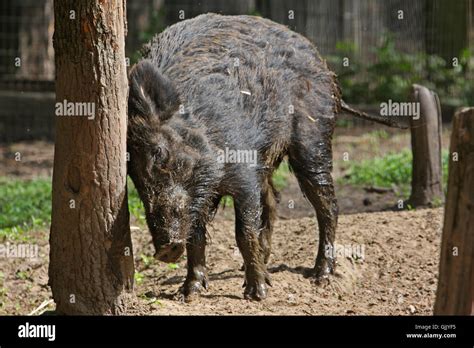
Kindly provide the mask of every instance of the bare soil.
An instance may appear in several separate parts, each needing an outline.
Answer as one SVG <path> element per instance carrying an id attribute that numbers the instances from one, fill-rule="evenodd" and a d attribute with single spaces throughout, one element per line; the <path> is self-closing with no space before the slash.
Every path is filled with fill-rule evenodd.
<path id="1" fill-rule="evenodd" d="M 174 315 L 228 315 L 250 314 L 264 315 L 431 315 L 434 302 L 437 279 L 442 217 L 442 208 L 411 211 L 366 213 L 346 215 L 340 217 L 336 244 L 346 246 L 356 245 L 364 247 L 362 257 L 339 254 L 336 273 L 325 286 L 316 286 L 303 276 L 304 270 L 313 266 L 317 242 L 317 224 L 314 218 L 278 220 L 275 227 L 272 257 L 269 264 L 273 285 L 266 300 L 262 302 L 251 302 L 243 299 L 243 285 L 242 259 L 236 246 L 233 230 L 233 222 L 220 214 L 209 229 L 212 240 L 207 250 L 210 284 L 209 290 L 193 303 L 182 303 L 176 295 L 186 273 L 185 256 L 174 266 L 164 264 L 152 259 L 153 251 L 146 228 L 134 229 L 133 240 L 136 268 L 139 275 L 135 291 L 137 298 L 132 314 Z M 28 314 L 51 297 L 47 275 L 48 254 L 47 231 L 35 232 L 34 238 L 40 242 L 40 257 L 36 259 L 0 259 L 0 265 L 3 275 L 0 314 Z M 45 308 L 53 309 L 55 305 L 51 304 Z"/>

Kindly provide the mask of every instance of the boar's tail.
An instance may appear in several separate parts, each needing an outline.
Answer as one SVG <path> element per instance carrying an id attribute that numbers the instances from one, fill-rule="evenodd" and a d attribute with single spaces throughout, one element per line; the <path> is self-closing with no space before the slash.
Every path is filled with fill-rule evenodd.
<path id="1" fill-rule="evenodd" d="M 364 112 L 354 109 L 347 104 L 341 99 L 341 107 L 342 111 L 346 112 L 360 118 L 379 123 L 392 127 L 406 129 L 409 127 L 407 125 L 387 116 L 375 115 L 370 115 Z"/>

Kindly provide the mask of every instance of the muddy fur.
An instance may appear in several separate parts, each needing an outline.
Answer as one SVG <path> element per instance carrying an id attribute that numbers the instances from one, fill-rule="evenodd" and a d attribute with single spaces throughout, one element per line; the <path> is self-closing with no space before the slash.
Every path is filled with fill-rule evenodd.
<path id="1" fill-rule="evenodd" d="M 325 253 L 332 248 L 337 220 L 337 207 L 331 175 L 332 165 L 331 141 L 336 115 L 341 109 L 340 91 L 334 73 L 329 70 L 312 43 L 305 38 L 283 26 L 259 17 L 207 14 L 175 24 L 156 37 L 145 48 L 145 58 L 130 71 L 128 148 L 130 152 L 129 173 L 144 203 L 147 220 L 159 260 L 170 262 L 176 260 L 186 248 L 188 256 L 188 275 L 182 290 L 188 300 L 208 286 L 205 260 L 206 224 L 212 218 L 222 195 L 230 195 L 234 198 L 236 218 L 236 239 L 245 263 L 245 297 L 258 300 L 265 298 L 270 280 L 265 266 L 270 256 L 272 223 L 275 217 L 275 190 L 271 182 L 271 175 L 284 156 L 288 156 L 290 164 L 298 179 L 303 192 L 315 208 L 320 229 L 320 242 L 315 268 L 309 275 L 317 281 L 325 280 L 334 269 L 334 260 Z M 236 150 L 256 150 L 257 162 L 255 166 L 244 163 L 219 163 L 218 152 L 226 148 Z"/>

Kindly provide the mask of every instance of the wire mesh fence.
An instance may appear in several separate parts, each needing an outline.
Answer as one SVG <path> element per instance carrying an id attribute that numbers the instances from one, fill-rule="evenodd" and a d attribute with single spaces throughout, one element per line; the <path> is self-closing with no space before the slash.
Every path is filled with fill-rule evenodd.
<path id="1" fill-rule="evenodd" d="M 435 54 L 449 61 L 459 56 L 461 51 L 467 47 L 474 51 L 474 0 L 384 0 L 223 0 L 127 0 L 128 32 L 126 45 L 127 55 L 134 62 L 139 56 L 136 50 L 154 34 L 174 23 L 203 13 L 212 12 L 231 15 L 244 14 L 260 15 L 285 25 L 306 36 L 314 42 L 323 56 L 341 55 L 338 49 L 344 41 L 353 48 L 353 56 L 362 62 L 371 64 L 379 60 L 374 50 L 390 33 L 396 48 L 402 52 Z M 53 0 L 1 0 L 0 5 L 0 101 L 3 106 L 18 102 L 9 92 L 16 91 L 30 94 L 23 97 L 33 96 L 37 93 L 52 93 L 54 89 L 54 53 L 52 41 L 54 25 Z M 0 108 L 0 142 L 37 136 L 40 132 L 30 131 L 39 127 L 35 122 L 41 123 L 45 116 L 52 119 L 51 108 L 40 111 L 39 106 L 20 112 L 21 108 Z M 48 125 L 53 124 L 51 120 L 43 123 Z M 53 132 L 47 132 L 48 138 Z"/>

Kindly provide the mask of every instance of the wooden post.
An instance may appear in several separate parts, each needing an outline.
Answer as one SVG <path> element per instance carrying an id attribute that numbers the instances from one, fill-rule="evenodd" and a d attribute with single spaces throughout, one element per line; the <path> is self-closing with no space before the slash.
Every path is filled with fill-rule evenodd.
<path id="1" fill-rule="evenodd" d="M 474 107 L 461 109 L 454 117 L 451 141 L 448 189 L 446 202 L 440 265 L 440 271 L 436 301 L 434 311 L 434 315 L 466 315 L 473 314 L 474 286 Z"/>
<path id="2" fill-rule="evenodd" d="M 425 87 L 415 84 L 412 88 L 412 101 L 418 103 L 419 107 L 419 117 L 412 117 L 410 120 L 412 143 L 413 161 L 412 184 L 412 192 L 407 204 L 414 206 L 422 206 L 431 205 L 437 201 L 441 202 L 443 198 L 442 181 L 441 138 L 441 112 L 439 100 L 436 94 Z"/>

